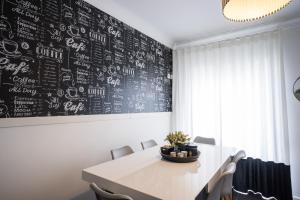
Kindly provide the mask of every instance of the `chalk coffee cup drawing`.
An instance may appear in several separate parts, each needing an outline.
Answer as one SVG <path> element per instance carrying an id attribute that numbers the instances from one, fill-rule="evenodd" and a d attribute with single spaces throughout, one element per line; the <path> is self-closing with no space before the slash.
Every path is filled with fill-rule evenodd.
<path id="1" fill-rule="evenodd" d="M 71 36 L 74 37 L 80 37 L 79 31 L 79 27 L 73 25 L 71 25 L 69 26 L 68 27 L 67 33 Z"/>
<path id="2" fill-rule="evenodd" d="M 1 48 L 0 53 L 4 54 L 8 56 L 11 56 L 16 57 L 21 55 L 21 54 L 18 50 L 18 43 L 14 41 L 6 39 L 5 39 L 1 41 L 0 46 L 2 49 Z"/>
<path id="3" fill-rule="evenodd" d="M 69 99 L 79 98 L 78 97 L 78 89 L 74 87 L 70 87 L 66 90 L 66 94 L 65 97 Z"/>

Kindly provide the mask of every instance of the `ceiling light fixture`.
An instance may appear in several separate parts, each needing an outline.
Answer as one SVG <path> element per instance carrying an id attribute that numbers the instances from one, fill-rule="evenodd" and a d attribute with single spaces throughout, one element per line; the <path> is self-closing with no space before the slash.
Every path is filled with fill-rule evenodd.
<path id="1" fill-rule="evenodd" d="M 293 0 L 222 0 L 222 4 L 223 14 L 226 18 L 232 21 L 241 22 L 256 20 L 273 14 L 285 7 Z"/>

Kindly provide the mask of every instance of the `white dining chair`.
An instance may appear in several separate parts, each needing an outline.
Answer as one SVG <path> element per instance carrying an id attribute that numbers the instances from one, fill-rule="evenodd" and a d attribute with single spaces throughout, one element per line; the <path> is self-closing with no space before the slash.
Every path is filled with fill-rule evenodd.
<path id="1" fill-rule="evenodd" d="M 231 176 L 227 176 L 224 180 L 224 185 L 221 192 L 221 197 L 225 198 L 226 199 L 232 199 L 232 191 L 233 175 Z M 246 157 L 246 155 L 245 151 L 241 150 L 240 150 L 233 156 L 231 162 L 234 162 L 236 164 L 242 159 Z"/>
<path id="2" fill-rule="evenodd" d="M 232 159 L 232 162 L 235 162 L 236 164 L 239 163 L 237 162 L 246 157 L 246 154 L 244 150 L 241 150 L 235 154 Z"/>
<path id="3" fill-rule="evenodd" d="M 90 186 L 90 187 L 94 192 L 96 196 L 96 199 L 99 200 L 133 200 L 132 198 L 126 195 L 120 194 L 113 194 L 106 191 L 98 187 L 95 183 L 91 183 Z"/>
<path id="4" fill-rule="evenodd" d="M 208 144 L 212 145 L 216 145 L 215 139 L 213 138 L 209 138 L 198 136 L 196 136 L 194 140 L 194 143 Z"/>
<path id="5" fill-rule="evenodd" d="M 211 182 L 212 186 L 207 188 L 207 191 L 208 195 L 207 200 L 218 200 L 227 196 L 222 196 L 222 191 L 224 187 L 230 187 L 227 185 L 230 185 L 230 181 L 228 180 L 231 180 L 231 186 L 232 184 L 232 178 L 234 173 L 236 169 L 236 164 L 233 162 L 232 162 L 227 165 L 222 173 L 213 180 L 209 181 Z M 227 195 L 233 195 L 231 194 L 233 193 L 229 194 Z"/>
<path id="6" fill-rule="evenodd" d="M 231 176 L 227 176 L 224 180 L 224 185 L 221 192 L 221 198 L 222 196 L 225 200 L 229 199 L 232 199 L 232 195 L 233 181 L 233 175 L 229 175 Z M 236 164 L 242 159 L 246 157 L 246 155 L 245 151 L 241 150 L 235 154 L 232 158 L 231 162 L 234 162 Z"/>
<path id="7" fill-rule="evenodd" d="M 158 145 L 157 144 L 155 140 L 151 139 L 151 140 L 141 142 L 142 149 L 144 150 L 151 147 Z"/>
<path id="8" fill-rule="evenodd" d="M 123 146 L 123 147 L 111 150 L 111 155 L 113 160 L 124 156 L 129 155 L 133 153 L 134 153 L 134 152 L 130 146 Z"/>

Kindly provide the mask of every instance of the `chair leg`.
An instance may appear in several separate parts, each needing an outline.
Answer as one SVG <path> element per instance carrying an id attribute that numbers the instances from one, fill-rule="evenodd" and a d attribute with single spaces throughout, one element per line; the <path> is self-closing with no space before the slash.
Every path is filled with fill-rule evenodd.
<path id="1" fill-rule="evenodd" d="M 232 198 L 232 194 L 228 194 L 222 197 L 221 196 L 221 200 L 234 200 Z"/>
<path id="2" fill-rule="evenodd" d="M 228 199 L 226 200 L 233 200 L 232 195 L 232 193 L 227 195 Z"/>

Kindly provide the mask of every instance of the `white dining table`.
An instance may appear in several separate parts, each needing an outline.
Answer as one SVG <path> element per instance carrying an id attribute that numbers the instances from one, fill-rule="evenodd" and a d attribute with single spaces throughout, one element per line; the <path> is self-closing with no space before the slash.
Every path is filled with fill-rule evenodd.
<path id="1" fill-rule="evenodd" d="M 223 147 L 212 145 L 199 144 L 198 149 L 202 153 L 197 161 L 189 163 L 175 163 L 163 160 L 160 154 L 160 147 L 156 146 L 121 158 L 103 163 L 87 168 L 82 171 L 82 178 L 89 183 L 95 182 L 100 187 L 115 193 L 127 194 L 136 200 L 155 200 L 159 199 L 168 200 L 190 200 L 195 199 L 200 192 L 206 187 L 209 187 L 213 179 L 220 174 L 225 165 L 230 161 L 230 156 L 235 153 L 235 148 Z"/>

